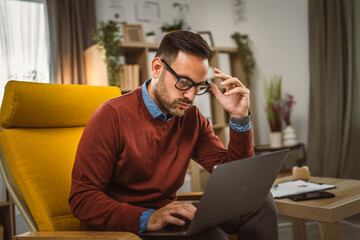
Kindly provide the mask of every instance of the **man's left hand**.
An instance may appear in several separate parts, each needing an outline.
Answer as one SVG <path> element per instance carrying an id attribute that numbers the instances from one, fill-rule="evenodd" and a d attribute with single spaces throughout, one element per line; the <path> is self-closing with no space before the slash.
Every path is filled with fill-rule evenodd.
<path id="1" fill-rule="evenodd" d="M 210 89 L 224 109 L 230 114 L 230 117 L 235 117 L 239 118 L 248 116 L 249 109 L 250 103 L 250 90 L 243 85 L 239 79 L 223 73 L 218 69 L 214 67 L 214 73 L 215 71 L 214 77 L 222 79 L 221 85 L 225 87 L 226 89 L 225 93 L 221 93 L 219 89 L 212 82 Z"/>

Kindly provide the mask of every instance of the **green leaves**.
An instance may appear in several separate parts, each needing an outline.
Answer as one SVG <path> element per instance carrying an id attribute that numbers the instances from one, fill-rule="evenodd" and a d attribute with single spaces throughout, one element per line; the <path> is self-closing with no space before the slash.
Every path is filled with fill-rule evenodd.
<path id="1" fill-rule="evenodd" d="M 281 123 L 282 125 L 281 118 L 281 113 L 282 109 L 281 102 L 281 84 L 282 80 L 281 76 L 277 75 L 275 75 L 270 78 L 269 84 L 266 77 L 263 77 L 263 81 L 264 91 L 266 103 L 266 109 L 268 121 L 271 129 L 271 131 L 281 131 Z"/>
<path id="2" fill-rule="evenodd" d="M 180 19 L 180 20 L 175 19 L 172 24 L 166 23 L 164 23 L 161 27 L 162 32 L 169 32 L 177 30 L 183 30 L 185 24 L 184 20 Z"/>
<path id="3" fill-rule="evenodd" d="M 105 58 L 104 60 L 107 65 L 107 69 L 109 76 L 109 85 L 114 86 L 118 86 L 118 79 L 120 68 L 118 64 L 120 60 L 120 50 L 122 41 L 121 40 L 122 36 L 120 36 L 120 29 L 115 22 L 110 21 L 108 22 L 99 22 L 99 28 L 92 30 L 92 39 L 97 42 L 99 46 L 98 51 L 105 51 Z"/>
<path id="4" fill-rule="evenodd" d="M 238 55 L 242 62 L 245 74 L 246 74 L 246 79 L 245 79 L 249 87 L 251 85 L 251 81 L 256 65 L 256 61 L 255 61 L 251 47 L 252 43 L 248 35 L 239 33 L 240 32 L 236 32 L 231 35 L 231 37 L 235 42 L 237 46 L 238 51 Z"/>
<path id="5" fill-rule="evenodd" d="M 301 167 L 305 165 L 305 159 L 303 155 L 302 154 L 298 154 L 295 158 L 296 165 L 299 167 Z"/>

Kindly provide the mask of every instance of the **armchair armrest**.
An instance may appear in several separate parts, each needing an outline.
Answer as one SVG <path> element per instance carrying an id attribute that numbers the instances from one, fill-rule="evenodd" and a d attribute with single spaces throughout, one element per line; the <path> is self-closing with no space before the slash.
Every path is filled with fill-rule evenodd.
<path id="1" fill-rule="evenodd" d="M 19 240 L 38 239 L 47 240 L 72 239 L 87 240 L 85 239 L 96 240 L 141 240 L 141 238 L 134 234 L 129 232 L 116 232 L 96 231 L 56 231 L 52 232 L 29 232 L 22 234 L 14 236 L 12 240 Z"/>
<path id="2" fill-rule="evenodd" d="M 74 239 L 85 240 L 89 239 L 104 240 L 142 240 L 137 235 L 129 232 L 117 232 L 95 231 L 61 231 L 47 232 L 29 232 L 14 236 L 12 240 L 17 240 L 40 239 L 46 240 L 67 239 Z M 180 201 L 198 201 L 201 199 L 203 192 L 191 192 L 189 193 L 177 193 L 177 199 Z"/>
<path id="3" fill-rule="evenodd" d="M 192 192 L 188 193 L 177 193 L 177 200 L 182 201 L 199 201 L 201 198 L 203 194 L 203 192 Z"/>

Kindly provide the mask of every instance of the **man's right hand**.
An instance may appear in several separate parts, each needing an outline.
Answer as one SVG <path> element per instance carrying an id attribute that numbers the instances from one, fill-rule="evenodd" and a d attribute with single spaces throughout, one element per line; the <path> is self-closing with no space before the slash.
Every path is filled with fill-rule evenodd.
<path id="1" fill-rule="evenodd" d="M 172 224 L 181 226 L 185 224 L 186 223 L 182 220 L 178 218 L 180 217 L 184 217 L 190 220 L 190 222 L 193 218 L 196 211 L 196 207 L 192 204 L 181 202 L 175 201 L 161 208 L 154 212 L 153 213 L 150 218 L 147 227 L 147 231 L 156 231 L 160 230 L 164 227 L 169 224 Z"/>

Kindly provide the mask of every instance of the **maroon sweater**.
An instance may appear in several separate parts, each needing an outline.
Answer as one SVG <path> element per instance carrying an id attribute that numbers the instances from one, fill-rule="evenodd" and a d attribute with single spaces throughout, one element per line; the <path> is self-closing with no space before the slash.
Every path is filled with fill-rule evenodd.
<path id="1" fill-rule="evenodd" d="M 150 114 L 143 100 L 140 87 L 133 92 L 111 100 L 105 103 L 97 109 L 88 123 L 80 140 L 73 169 L 71 190 L 69 202 L 73 213 L 81 222 L 81 230 L 105 230 L 138 232 L 141 213 L 149 208 L 158 209 L 176 199 L 176 191 L 182 186 L 190 158 L 193 159 L 210 172 L 214 165 L 247 157 L 252 156 L 253 151 L 251 131 L 241 132 L 230 129 L 230 143 L 227 151 L 215 134 L 207 119 L 203 116 L 195 106 L 190 107 L 182 118 L 176 117 L 167 122 L 155 119 Z"/>

